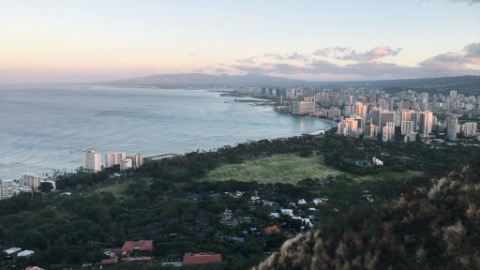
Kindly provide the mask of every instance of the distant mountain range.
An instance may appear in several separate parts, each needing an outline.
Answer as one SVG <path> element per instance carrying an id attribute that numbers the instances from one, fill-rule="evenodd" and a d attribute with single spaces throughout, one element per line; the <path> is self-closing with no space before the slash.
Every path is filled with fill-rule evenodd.
<path id="1" fill-rule="evenodd" d="M 310 82 L 299 80 L 290 79 L 282 77 L 276 77 L 253 73 L 242 75 L 229 75 L 225 74 L 219 75 L 211 75 L 199 73 L 191 73 L 187 74 L 166 74 L 120 80 L 101 82 L 101 84 L 128 85 L 135 85 L 165 87 L 245 87 L 249 86 L 270 87 L 314 86 L 321 87 L 357 87 L 378 88 L 393 87 L 430 88 L 440 88 L 479 89 L 480 85 L 480 76 L 471 75 L 452 77 L 429 78 L 394 80 L 370 81 L 353 81 L 331 82 Z"/>
<path id="2" fill-rule="evenodd" d="M 104 82 L 102 84 L 129 85 L 160 86 L 169 87 L 216 87 L 220 86 L 231 87 L 254 86 L 268 86 L 272 87 L 279 86 L 290 86 L 303 85 L 309 82 L 279 77 L 275 77 L 252 73 L 245 75 L 229 75 L 225 74 L 219 75 L 213 75 L 198 73 L 192 73 L 188 74 L 171 74 L 155 75 L 144 77 Z"/>

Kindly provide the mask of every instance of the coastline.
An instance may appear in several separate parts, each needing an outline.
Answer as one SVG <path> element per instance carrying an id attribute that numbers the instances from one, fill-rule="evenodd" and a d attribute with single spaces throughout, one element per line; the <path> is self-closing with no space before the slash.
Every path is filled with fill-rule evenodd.
<path id="1" fill-rule="evenodd" d="M 330 124 L 330 127 L 314 131 L 315 132 L 305 133 L 308 135 L 318 135 L 323 134 L 327 131 L 337 126 L 338 123 L 332 120 L 327 119 L 323 118 L 316 117 L 310 116 L 306 116 L 308 117 L 316 119 L 322 121 L 322 122 Z"/>
<path id="2" fill-rule="evenodd" d="M 183 154 L 198 150 L 211 151 L 227 145 L 231 146 L 248 141 L 298 136 L 305 132 L 312 132 L 329 128 L 332 124 L 325 119 L 314 119 L 310 117 L 287 117 L 275 112 L 270 105 L 252 106 L 247 102 L 229 102 L 232 98 L 220 96 L 220 92 L 182 90 L 173 89 L 165 91 L 148 88 L 126 88 L 121 91 L 109 86 L 100 86 L 90 89 L 87 94 L 81 85 L 42 87 L 33 86 L 20 89 L 2 89 L 5 98 L 0 100 L 0 104 L 7 113 L 0 120 L 4 130 L 2 137 L 6 147 L 0 151 L 4 157 L 0 163 L 0 179 L 19 179 L 23 173 L 31 172 L 40 175 L 51 175 L 53 171 L 74 172 L 82 165 L 82 149 L 94 148 L 103 154 L 116 152 L 139 153 L 146 157 L 168 153 Z M 259 103 L 267 101 L 258 98 Z"/>

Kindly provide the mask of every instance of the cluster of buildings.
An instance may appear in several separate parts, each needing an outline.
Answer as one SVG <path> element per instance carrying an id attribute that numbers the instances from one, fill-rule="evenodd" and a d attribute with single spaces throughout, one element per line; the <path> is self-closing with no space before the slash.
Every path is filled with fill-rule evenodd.
<path id="1" fill-rule="evenodd" d="M 477 122 L 466 122 L 462 124 L 458 124 L 458 116 L 454 114 L 449 114 L 443 123 L 439 121 L 432 111 L 413 110 L 409 109 L 393 110 L 376 107 L 372 107 L 367 111 L 367 105 L 360 102 L 356 102 L 353 107 L 353 114 L 339 121 L 337 128 L 337 133 L 343 135 L 358 136 L 362 135 L 374 138 L 381 135 L 383 141 L 392 141 L 398 130 L 403 137 L 405 142 L 415 141 L 418 135 L 423 139 L 427 139 L 432 137 L 432 131 L 444 131 L 448 140 L 453 141 L 457 141 L 457 135 L 461 134 L 466 137 L 477 137 Z"/>
<path id="2" fill-rule="evenodd" d="M 350 89 L 342 90 L 307 88 L 276 89 L 270 88 L 262 88 L 260 95 L 275 98 L 277 111 L 290 113 L 296 115 L 307 115 L 325 118 L 338 122 L 337 129 L 338 134 L 350 136 L 360 136 L 376 138 L 380 135 L 383 141 L 390 141 L 397 135 L 402 135 L 404 142 L 415 141 L 418 137 L 425 139 L 433 138 L 432 133 L 445 134 L 448 140 L 456 141 L 459 134 L 465 137 L 479 137 L 476 122 L 469 122 L 459 123 L 458 117 L 462 116 L 472 118 L 480 115 L 480 96 L 467 96 L 460 94 L 455 90 L 450 91 L 449 95 L 437 94 L 432 95 L 427 92 L 421 92 L 413 90 L 404 90 L 397 93 L 387 93 L 382 90 Z"/>
<path id="3" fill-rule="evenodd" d="M 105 168 L 111 167 L 116 165 L 120 165 L 120 170 L 123 171 L 133 168 L 139 168 L 143 163 L 143 157 L 141 154 L 135 153 L 131 155 L 126 155 L 126 153 L 109 153 L 105 154 L 104 164 L 102 160 L 101 154 L 94 149 L 89 149 L 83 153 L 83 169 L 92 172 L 98 172 Z M 0 179 L 0 200 L 11 198 L 21 193 L 30 193 L 44 191 L 40 188 L 44 183 L 48 183 L 49 187 L 49 190 L 56 190 L 56 179 L 53 177 L 43 178 L 36 174 L 32 173 L 24 173 L 19 180 L 13 179 Z"/>
<path id="4" fill-rule="evenodd" d="M 35 251 L 26 249 L 23 249 L 19 247 L 12 247 L 5 250 L 3 250 L 2 258 L 0 258 L 4 261 L 15 263 L 18 259 L 22 259 L 29 258 L 35 254 Z M 27 267 L 26 269 L 33 270 L 42 270 L 42 268 L 35 268 L 31 266 L 29 267 L 31 268 Z"/>
<path id="5" fill-rule="evenodd" d="M 124 171 L 131 168 L 136 168 L 140 167 L 143 163 L 143 158 L 142 154 L 134 153 L 131 155 L 126 155 L 126 153 L 106 153 L 105 156 L 104 162 L 102 162 L 101 154 L 94 149 L 87 149 L 83 154 L 83 169 L 89 171 L 94 172 L 98 172 L 105 168 L 114 167 L 112 166 L 118 165 L 120 166 L 120 170 Z"/>
<path id="6" fill-rule="evenodd" d="M 37 192 L 41 191 L 40 186 L 41 188 L 42 183 L 47 183 L 51 186 L 51 190 L 56 190 L 56 184 L 55 180 L 50 178 L 44 179 L 37 175 L 32 173 L 26 173 L 18 180 L 10 179 L 6 179 L 0 180 L 0 200 L 10 198 L 21 193 L 28 193 Z"/>
<path id="7" fill-rule="evenodd" d="M 98 262 L 94 265 L 105 266 L 114 265 L 120 263 L 141 263 L 150 265 L 154 263 L 156 259 L 152 256 L 153 246 L 153 240 L 142 240 L 138 241 L 125 241 L 123 247 L 114 249 L 108 249 L 104 250 L 104 254 L 109 257 Z M 222 263 L 222 258 L 221 254 L 210 252 L 204 252 L 200 253 L 185 253 L 182 259 L 174 259 L 160 263 L 164 266 L 169 266 L 180 267 L 183 265 L 200 265 L 212 263 Z"/>

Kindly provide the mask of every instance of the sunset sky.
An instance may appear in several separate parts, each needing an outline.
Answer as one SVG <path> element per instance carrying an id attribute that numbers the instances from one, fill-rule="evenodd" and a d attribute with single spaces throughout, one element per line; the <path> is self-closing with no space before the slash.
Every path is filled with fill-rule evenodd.
<path id="1" fill-rule="evenodd" d="M 315 0 L 290 1 L 274 0 L 158 0 L 77 0 L 66 1 L 56 0 L 0 0 L 0 83 L 69 82 L 89 82 L 145 76 L 157 74 L 201 72 L 211 74 L 225 73 L 235 75 L 252 72 L 313 81 L 362 80 L 452 76 L 470 74 L 480 75 L 480 0 L 337 0 L 333 1 Z"/>

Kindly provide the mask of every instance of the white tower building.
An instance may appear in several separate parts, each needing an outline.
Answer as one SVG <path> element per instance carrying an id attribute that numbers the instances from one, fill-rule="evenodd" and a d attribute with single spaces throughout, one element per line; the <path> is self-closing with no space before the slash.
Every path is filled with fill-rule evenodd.
<path id="1" fill-rule="evenodd" d="M 393 122 L 387 122 L 385 126 L 382 129 L 382 141 L 385 142 L 389 141 L 393 139 L 395 134 L 395 126 Z"/>
<path id="2" fill-rule="evenodd" d="M 120 164 L 120 170 L 123 171 L 124 171 L 128 169 L 132 168 L 133 161 L 131 157 L 126 157 L 128 158 L 123 159 Z"/>
<path id="3" fill-rule="evenodd" d="M 432 130 L 433 118 L 433 113 L 429 111 L 425 111 L 420 113 L 419 130 L 419 134 L 424 137 L 426 137 L 430 134 Z"/>
<path id="4" fill-rule="evenodd" d="M 13 179 L 10 179 L 6 180 L 0 180 L 0 200 L 7 199 L 13 197 L 14 193 L 14 183 Z"/>
<path id="5" fill-rule="evenodd" d="M 131 157 L 132 161 L 132 166 L 136 168 L 141 167 L 139 166 L 143 165 L 143 157 L 142 155 L 138 153 L 134 153 Z"/>
<path id="6" fill-rule="evenodd" d="M 476 135 L 477 125 L 477 123 L 475 122 L 467 122 L 462 125 L 462 133 L 467 137 L 472 137 Z"/>
<path id="7" fill-rule="evenodd" d="M 84 152 L 83 161 L 83 168 L 86 170 L 94 172 L 98 172 L 102 170 L 102 167 L 101 154 L 97 152 L 93 149 L 88 149 L 88 150 Z"/>
<path id="8" fill-rule="evenodd" d="M 125 160 L 126 154 L 124 153 L 109 153 L 105 154 L 105 167 L 111 167 L 115 165 L 119 165 L 124 158 Z"/>

